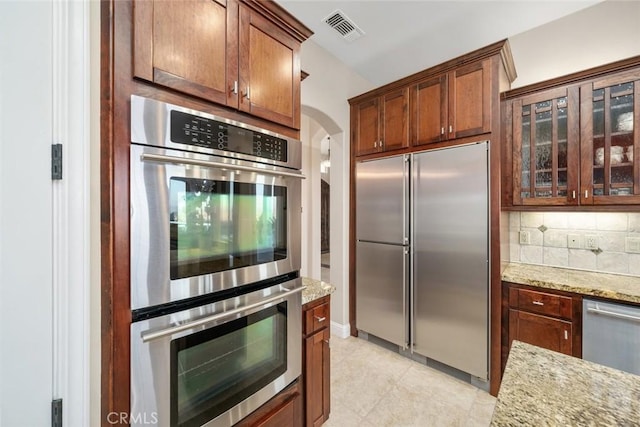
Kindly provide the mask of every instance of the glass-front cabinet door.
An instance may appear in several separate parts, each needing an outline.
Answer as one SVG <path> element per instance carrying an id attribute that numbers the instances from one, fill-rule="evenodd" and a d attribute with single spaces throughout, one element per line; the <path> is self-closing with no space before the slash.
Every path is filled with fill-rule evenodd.
<path id="1" fill-rule="evenodd" d="M 514 188 L 513 201 L 515 205 L 578 205 L 579 152 L 578 148 L 579 138 L 578 87 L 574 86 L 549 90 L 513 100 L 513 135 L 514 161 L 513 180 Z"/>
<path id="2" fill-rule="evenodd" d="M 611 77 L 598 80 L 581 87 L 581 104 L 582 148 L 581 204 L 640 204 L 640 134 L 639 130 L 640 114 L 640 79 L 636 70 Z"/>

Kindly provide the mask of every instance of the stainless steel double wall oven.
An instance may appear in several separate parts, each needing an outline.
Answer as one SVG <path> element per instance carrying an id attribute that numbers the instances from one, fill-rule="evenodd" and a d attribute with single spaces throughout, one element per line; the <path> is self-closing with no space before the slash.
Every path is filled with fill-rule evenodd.
<path id="1" fill-rule="evenodd" d="M 300 236 L 301 142 L 268 131 L 219 117 L 142 97 L 131 96 L 131 231 L 131 420 L 155 419 L 161 426 L 231 426 L 256 409 L 296 379 L 301 373 L 301 321 Z"/>

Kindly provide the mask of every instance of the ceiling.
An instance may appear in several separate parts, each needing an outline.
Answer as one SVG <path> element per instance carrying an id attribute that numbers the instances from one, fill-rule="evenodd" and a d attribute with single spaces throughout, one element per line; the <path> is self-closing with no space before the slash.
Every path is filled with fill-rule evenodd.
<path id="1" fill-rule="evenodd" d="M 310 39 L 331 53 L 356 72 L 376 86 L 385 84 L 506 38 L 513 36 L 598 3 L 603 0 L 562 0 L 548 1 L 502 0 L 496 1 L 477 0 L 465 1 L 452 0 L 446 1 L 417 0 L 411 1 L 378 0 L 360 1 L 289 0 L 276 0 L 286 9 L 315 33 Z M 347 41 L 323 20 L 336 10 L 340 10 L 364 32 L 363 36 L 351 42 Z"/>

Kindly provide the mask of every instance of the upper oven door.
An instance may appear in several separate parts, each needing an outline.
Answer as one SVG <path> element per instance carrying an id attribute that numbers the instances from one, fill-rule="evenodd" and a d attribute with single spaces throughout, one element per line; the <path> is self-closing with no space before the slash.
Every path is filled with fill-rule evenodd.
<path id="1" fill-rule="evenodd" d="M 131 144 L 131 309 L 153 306 L 251 283 L 295 271 L 300 270 L 300 219 L 301 175 L 279 167 L 225 158 Z"/>

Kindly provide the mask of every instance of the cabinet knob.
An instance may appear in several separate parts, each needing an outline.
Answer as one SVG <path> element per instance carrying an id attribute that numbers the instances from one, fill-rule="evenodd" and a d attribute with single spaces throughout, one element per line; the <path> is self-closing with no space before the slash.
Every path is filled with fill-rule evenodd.
<path id="1" fill-rule="evenodd" d="M 324 317 L 314 316 L 314 317 L 318 322 L 322 322 L 326 320 L 326 317 Z"/>

